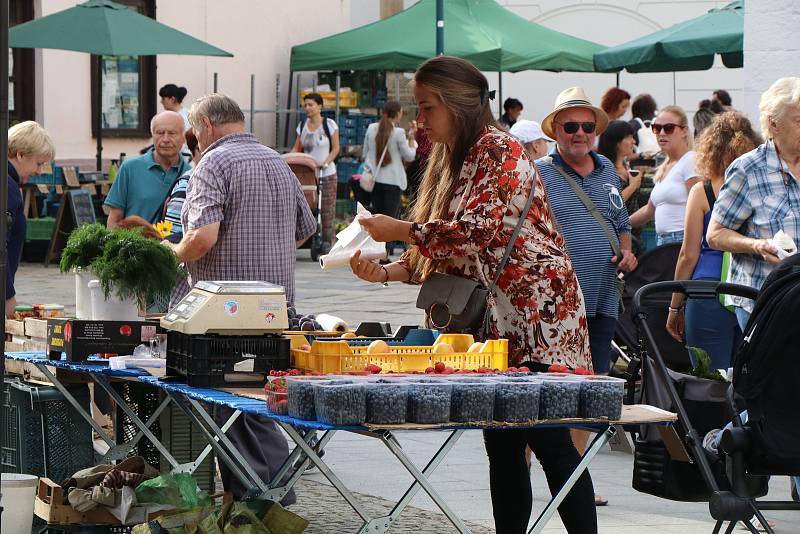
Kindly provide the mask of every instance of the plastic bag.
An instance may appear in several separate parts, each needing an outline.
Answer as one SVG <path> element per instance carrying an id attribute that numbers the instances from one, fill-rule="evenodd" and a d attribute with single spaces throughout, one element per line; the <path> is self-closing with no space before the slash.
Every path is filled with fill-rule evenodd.
<path id="1" fill-rule="evenodd" d="M 357 249 L 361 250 L 361 259 L 367 261 L 388 258 L 385 243 L 375 241 L 361 226 L 356 218 L 347 228 L 337 234 L 337 241 L 328 254 L 320 257 L 320 264 L 322 269 L 327 269 L 347 265 Z M 367 216 L 371 213 L 358 202 L 357 207 L 357 215 Z"/>
<path id="2" fill-rule="evenodd" d="M 189 509 L 210 506 L 214 504 L 206 491 L 198 489 L 197 483 L 191 475 L 184 473 L 174 474 L 166 474 L 143 482 L 137 486 L 135 491 L 138 502 L 143 503 L 153 503 L 170 505 L 180 509 Z"/>

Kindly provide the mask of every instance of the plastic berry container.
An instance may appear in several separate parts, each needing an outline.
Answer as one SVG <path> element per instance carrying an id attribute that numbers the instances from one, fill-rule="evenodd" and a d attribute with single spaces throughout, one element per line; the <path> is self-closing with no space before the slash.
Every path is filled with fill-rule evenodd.
<path id="1" fill-rule="evenodd" d="M 495 380 L 494 421 L 517 423 L 535 421 L 539 416 L 542 381 L 531 377 L 509 377 Z"/>
<path id="2" fill-rule="evenodd" d="M 450 416 L 450 421 L 461 422 L 471 422 L 492 421 L 494 412 L 495 382 L 477 379 L 473 380 L 460 379 L 452 381 Z"/>
<path id="3" fill-rule="evenodd" d="M 612 377 L 595 375 L 585 377 L 581 382 L 579 400 L 579 416 L 583 418 L 598 419 L 619 420 L 621 416 L 624 396 L 624 380 Z"/>
<path id="4" fill-rule="evenodd" d="M 450 417 L 452 384 L 444 380 L 436 379 L 428 379 L 424 381 L 408 382 L 407 411 L 407 421 L 420 424 L 434 424 L 448 422 Z"/>
<path id="5" fill-rule="evenodd" d="M 331 380 L 323 376 L 290 376 L 286 377 L 287 389 L 287 401 L 288 415 L 293 418 L 312 421 L 316 419 L 316 414 L 313 384 L 321 382 L 330 382 Z"/>
<path id="6" fill-rule="evenodd" d="M 546 376 L 542 377 L 539 418 L 545 420 L 577 418 L 580 392 L 582 381 L 581 377 L 569 375 L 563 376 Z"/>
<path id="7" fill-rule="evenodd" d="M 396 379 L 372 381 L 366 384 L 366 422 L 372 424 L 401 424 L 406 422 L 407 412 L 408 385 L 407 381 Z"/>
<path id="8" fill-rule="evenodd" d="M 342 383 L 345 381 L 329 381 L 327 382 L 316 382 L 313 386 L 314 390 L 315 408 L 317 419 L 321 423 L 333 425 L 363 425 L 366 420 L 366 383 L 361 381 L 348 383 Z"/>

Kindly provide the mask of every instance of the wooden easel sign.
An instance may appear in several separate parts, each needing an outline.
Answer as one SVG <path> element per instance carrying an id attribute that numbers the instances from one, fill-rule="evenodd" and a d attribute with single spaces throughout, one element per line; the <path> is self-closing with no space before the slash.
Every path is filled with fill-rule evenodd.
<path id="1" fill-rule="evenodd" d="M 62 196 L 52 235 L 48 252 L 45 257 L 45 267 L 51 262 L 58 260 L 69 236 L 73 229 L 85 224 L 94 224 L 96 220 L 92 196 L 87 190 L 81 189 L 66 190 Z"/>

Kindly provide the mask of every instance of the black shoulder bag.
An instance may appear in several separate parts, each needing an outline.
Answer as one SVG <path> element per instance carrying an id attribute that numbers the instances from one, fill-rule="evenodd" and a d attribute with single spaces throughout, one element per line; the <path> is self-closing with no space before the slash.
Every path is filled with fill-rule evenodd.
<path id="1" fill-rule="evenodd" d="M 534 195 L 537 172 L 536 168 L 532 165 L 534 172 L 531 189 L 524 208 L 499 265 L 494 279 L 488 288 L 480 283 L 470 279 L 438 272 L 432 272 L 423 283 L 417 298 L 416 307 L 426 311 L 429 323 L 434 329 L 455 333 L 460 332 L 476 334 L 480 336 L 488 334 L 489 328 L 488 298 L 495 288 L 529 212 Z"/>

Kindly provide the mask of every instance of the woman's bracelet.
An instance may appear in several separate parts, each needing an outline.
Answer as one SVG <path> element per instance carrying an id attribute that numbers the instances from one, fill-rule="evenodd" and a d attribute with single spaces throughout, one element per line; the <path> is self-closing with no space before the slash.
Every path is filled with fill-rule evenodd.
<path id="1" fill-rule="evenodd" d="M 380 265 L 380 266 L 383 271 L 385 275 L 385 279 L 381 284 L 384 286 L 388 286 L 389 279 L 389 275 L 388 271 L 384 265 Z"/>
<path id="2" fill-rule="evenodd" d="M 678 307 L 675 307 L 669 306 L 668 309 L 670 313 L 678 313 L 683 311 L 684 310 L 684 306 L 682 305 Z"/>

